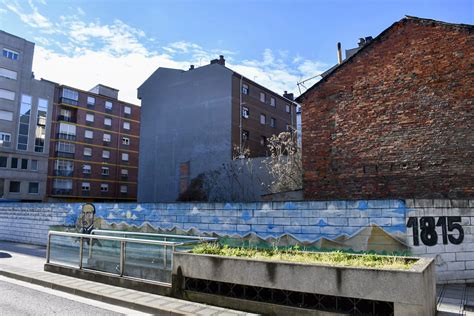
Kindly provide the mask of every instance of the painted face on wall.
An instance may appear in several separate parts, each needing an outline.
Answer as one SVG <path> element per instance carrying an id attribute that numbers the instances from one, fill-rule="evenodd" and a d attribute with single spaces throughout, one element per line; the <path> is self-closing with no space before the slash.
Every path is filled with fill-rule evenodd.
<path id="1" fill-rule="evenodd" d="M 89 204 L 85 204 L 82 206 L 82 210 L 78 221 L 81 228 L 81 232 L 84 233 L 90 233 L 90 232 L 93 228 L 95 213 L 95 208 L 93 204 L 87 203 Z"/>

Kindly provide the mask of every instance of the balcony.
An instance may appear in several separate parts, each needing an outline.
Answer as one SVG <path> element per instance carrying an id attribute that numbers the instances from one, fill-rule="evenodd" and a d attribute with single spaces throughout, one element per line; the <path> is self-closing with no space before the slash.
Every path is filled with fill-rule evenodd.
<path id="1" fill-rule="evenodd" d="M 76 139 L 76 135 L 72 134 L 62 133 L 58 133 L 57 136 L 58 139 L 62 139 L 66 140 L 75 141 Z"/>
<path id="2" fill-rule="evenodd" d="M 73 191 L 72 189 L 65 189 L 53 188 L 52 193 L 54 195 L 72 195 Z"/>
<path id="3" fill-rule="evenodd" d="M 57 120 L 59 121 L 63 121 L 67 122 L 76 123 L 77 121 L 75 117 L 66 116 L 62 115 L 58 115 Z"/>
<path id="4" fill-rule="evenodd" d="M 73 175 L 73 170 L 62 170 L 54 169 L 54 175 L 57 176 L 72 177 Z"/>
<path id="5" fill-rule="evenodd" d="M 66 158 L 73 159 L 74 159 L 75 155 L 75 153 L 59 151 L 60 150 L 56 150 L 56 157 Z"/>
<path id="6" fill-rule="evenodd" d="M 9 141 L 4 141 L 0 140 L 0 147 L 5 148 L 11 148 L 11 142 Z"/>
<path id="7" fill-rule="evenodd" d="M 78 105 L 78 101 L 76 100 L 68 99 L 70 98 L 61 97 L 60 99 L 60 103 L 65 104 L 73 105 L 76 106 Z"/>

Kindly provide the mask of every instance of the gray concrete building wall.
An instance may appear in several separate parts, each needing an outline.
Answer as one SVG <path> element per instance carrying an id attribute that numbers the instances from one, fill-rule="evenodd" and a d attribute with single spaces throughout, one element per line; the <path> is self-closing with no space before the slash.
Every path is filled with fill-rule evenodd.
<path id="1" fill-rule="evenodd" d="M 174 201 L 178 198 L 179 192 L 180 176 L 183 181 L 183 171 L 189 170 L 188 181 L 202 173 L 219 168 L 223 163 L 230 162 L 232 157 L 231 138 L 231 99 L 232 71 L 218 64 L 213 64 L 187 71 L 172 69 L 160 68 L 147 79 L 138 90 L 138 97 L 142 100 L 141 117 L 139 171 L 138 202 L 165 202 Z M 180 171 L 180 165 L 188 162 L 189 166 Z"/>
<path id="2" fill-rule="evenodd" d="M 50 128 L 53 97 L 55 84 L 49 81 L 33 79 L 32 66 L 34 50 L 34 43 L 5 32 L 0 31 L 0 164 L 0 199 L 29 200 L 44 200 L 46 188 Z M 21 130 L 25 137 L 19 138 L 22 96 L 28 96 L 29 108 L 24 114 L 21 121 L 28 124 L 26 129 L 24 124 Z M 43 119 L 44 110 L 39 116 L 38 107 L 40 103 L 47 109 Z M 19 146 L 19 139 L 23 145 Z M 40 138 L 45 139 L 40 143 Z"/>

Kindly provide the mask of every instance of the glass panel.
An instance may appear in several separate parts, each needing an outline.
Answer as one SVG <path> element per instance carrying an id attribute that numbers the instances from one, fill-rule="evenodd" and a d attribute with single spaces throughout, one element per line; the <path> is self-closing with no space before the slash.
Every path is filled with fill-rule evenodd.
<path id="1" fill-rule="evenodd" d="M 133 243 L 127 242 L 125 248 L 125 264 L 124 275 L 143 279 L 169 283 L 171 283 L 172 251 L 172 247 L 159 245 Z"/>
<path id="2" fill-rule="evenodd" d="M 80 250 L 80 238 L 78 237 L 63 236 L 51 235 L 50 248 L 50 262 L 59 264 L 68 265 L 79 268 L 79 264 L 80 260 L 79 258 Z"/>
<path id="3" fill-rule="evenodd" d="M 102 240 L 92 239 L 92 245 L 89 245 L 87 241 L 84 244 L 84 252 L 83 267 L 88 269 L 111 273 L 116 274 L 120 274 L 120 241 Z"/>

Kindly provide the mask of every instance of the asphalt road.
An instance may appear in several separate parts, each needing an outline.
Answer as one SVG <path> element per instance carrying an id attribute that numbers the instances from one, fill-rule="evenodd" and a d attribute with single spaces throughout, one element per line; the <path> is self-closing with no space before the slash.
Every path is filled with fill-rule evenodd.
<path id="1" fill-rule="evenodd" d="M 89 315 L 100 316 L 137 315 L 146 315 L 146 314 L 131 310 L 96 301 L 49 289 L 4 277 L 0 277 L 0 316 L 23 316 L 30 315 L 34 316 L 49 315 L 71 315 L 85 316 Z"/>

